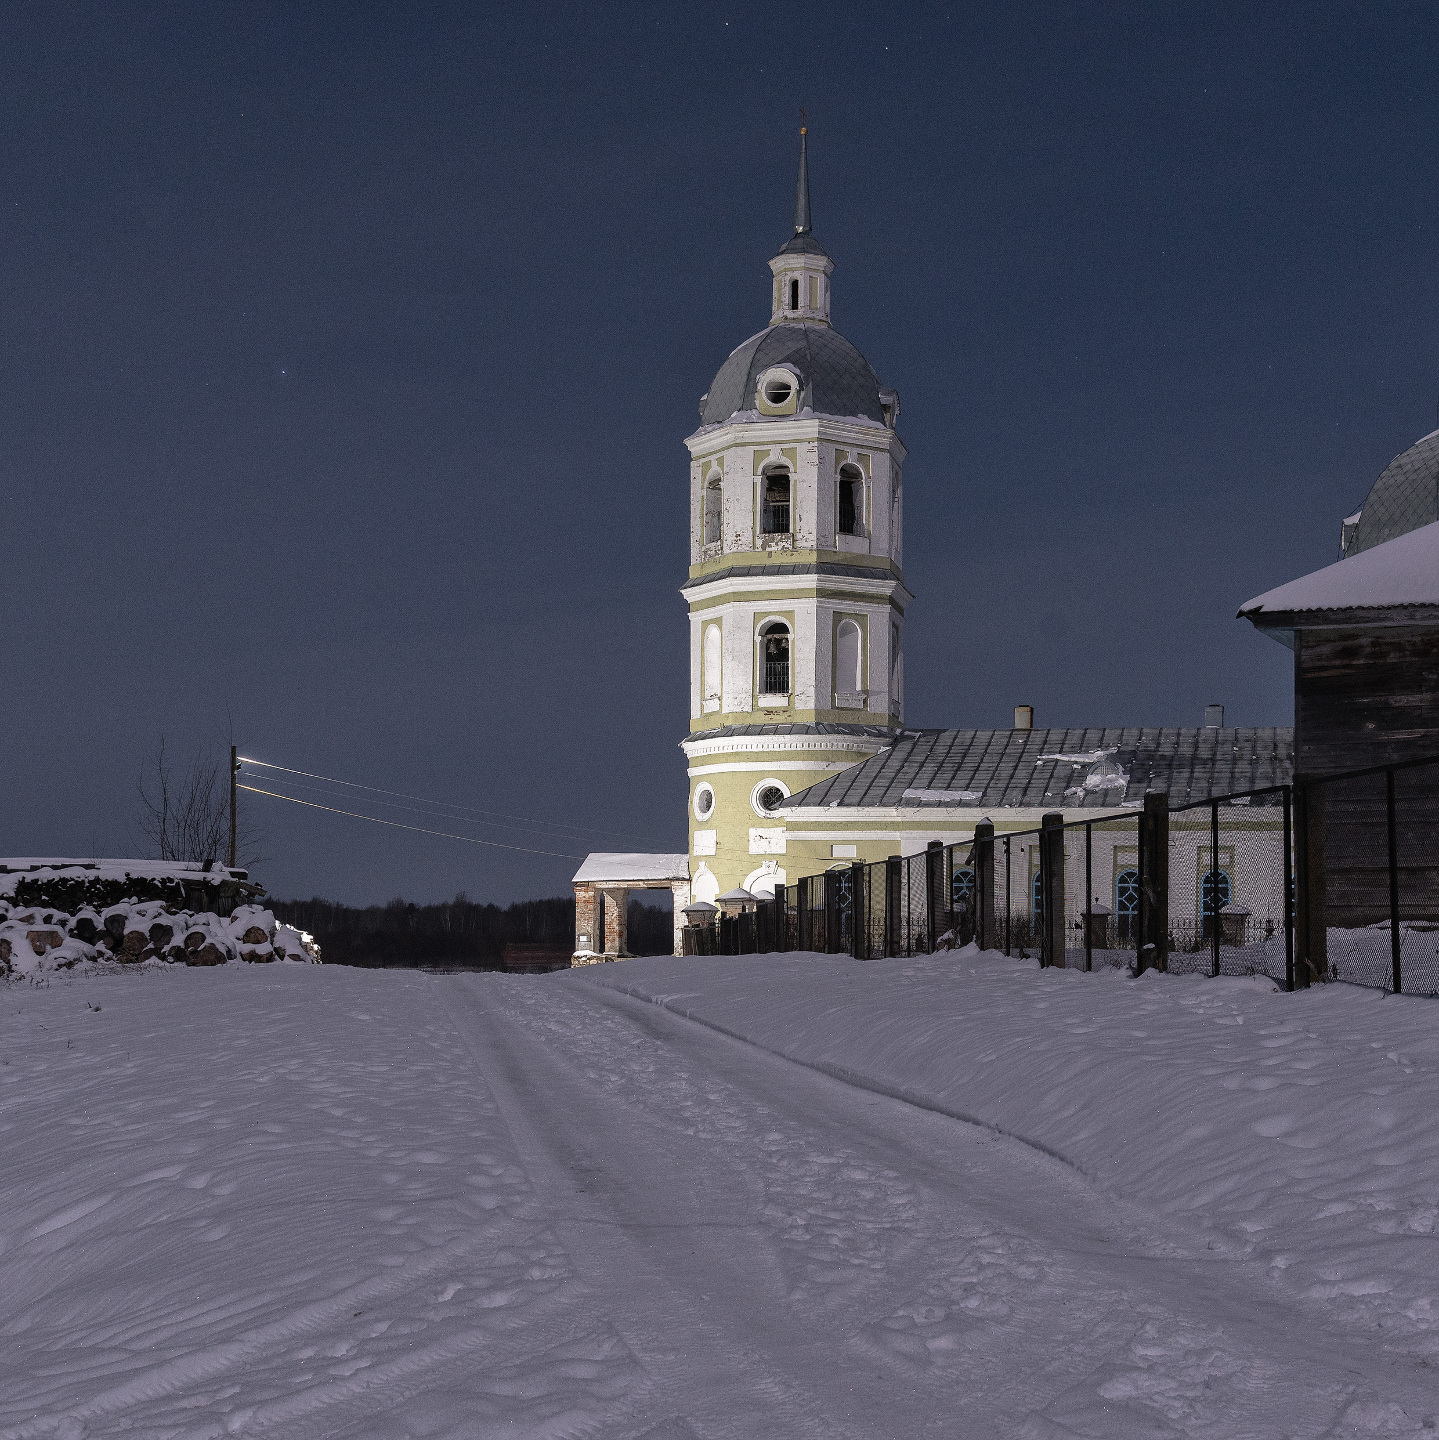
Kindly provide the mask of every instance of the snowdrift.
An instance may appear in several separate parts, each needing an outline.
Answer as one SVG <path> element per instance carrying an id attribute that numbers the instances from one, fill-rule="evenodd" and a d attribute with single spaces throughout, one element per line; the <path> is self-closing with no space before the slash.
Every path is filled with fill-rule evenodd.
<path id="1" fill-rule="evenodd" d="M 1221 978 L 1052 969 L 970 948 L 931 956 L 872 962 L 809 954 L 641 960 L 579 972 L 563 983 L 605 984 L 862 1087 L 991 1127 L 1054 1155 L 1106 1190 L 1212 1236 L 1215 1247 L 1257 1262 L 1344 1323 L 1381 1329 L 1387 1341 L 1439 1362 L 1439 1010 L 1435 1001 L 1332 983 L 1287 995 L 1266 978 Z"/>

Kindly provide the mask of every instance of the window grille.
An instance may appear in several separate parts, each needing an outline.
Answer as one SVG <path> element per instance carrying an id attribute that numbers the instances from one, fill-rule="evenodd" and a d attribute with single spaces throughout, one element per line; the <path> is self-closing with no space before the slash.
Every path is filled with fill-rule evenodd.
<path id="1" fill-rule="evenodd" d="M 1226 905 L 1231 904 L 1233 890 L 1231 878 L 1224 870 L 1209 869 L 1201 878 L 1200 891 L 1201 936 L 1207 939 L 1212 932 L 1213 919 L 1217 911 L 1222 911 Z"/>
<path id="2" fill-rule="evenodd" d="M 791 481 L 788 472 L 776 472 L 765 475 L 761 519 L 761 530 L 763 534 L 786 534 L 791 531 L 790 518 Z"/>
<path id="3" fill-rule="evenodd" d="M 790 691 L 790 638 L 787 630 L 777 624 L 763 635 L 763 695 L 788 695 Z"/>
<path id="4" fill-rule="evenodd" d="M 842 466 L 839 473 L 837 530 L 839 534 L 854 535 L 861 533 L 861 525 L 864 493 L 862 472 L 855 465 L 847 464 Z"/>
<path id="5" fill-rule="evenodd" d="M 708 545 L 718 542 L 721 538 L 722 506 L 721 484 L 717 481 L 712 481 L 705 487 L 704 500 L 703 529 L 703 544 Z"/>
<path id="6" fill-rule="evenodd" d="M 1139 874 L 1136 868 L 1125 868 L 1115 876 L 1115 916 L 1117 941 L 1123 944 L 1134 943 L 1139 907 Z"/>

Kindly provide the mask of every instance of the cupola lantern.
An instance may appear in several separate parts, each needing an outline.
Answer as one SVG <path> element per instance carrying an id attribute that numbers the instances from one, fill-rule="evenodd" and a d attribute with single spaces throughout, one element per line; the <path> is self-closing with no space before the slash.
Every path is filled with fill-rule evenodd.
<path id="1" fill-rule="evenodd" d="M 807 127 L 801 126 L 800 153 L 794 216 L 794 235 L 769 263 L 774 276 L 773 285 L 771 324 L 806 321 L 828 324 L 830 311 L 830 277 L 834 264 L 812 235 L 807 164 Z"/>

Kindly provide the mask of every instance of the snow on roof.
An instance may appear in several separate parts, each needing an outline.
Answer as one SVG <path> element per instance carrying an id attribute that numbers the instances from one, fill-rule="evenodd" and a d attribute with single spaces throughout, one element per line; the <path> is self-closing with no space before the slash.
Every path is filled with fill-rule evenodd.
<path id="1" fill-rule="evenodd" d="M 54 857 L 30 858 L 0 857 L 0 874 L 12 872 L 32 872 L 44 869 L 82 869 L 104 877 L 132 875 L 185 876 L 202 873 L 241 876 L 246 872 L 238 870 L 228 871 L 226 867 L 213 863 L 207 871 L 203 861 L 166 861 L 143 859 L 91 858 L 60 858 Z"/>
<path id="2" fill-rule="evenodd" d="M 43 882 L 58 878 L 109 881 L 124 881 L 137 878 L 171 880 L 217 886 L 230 879 L 247 881 L 248 871 L 213 864 L 207 872 L 201 862 L 180 862 L 137 859 L 88 859 L 45 857 L 30 858 L 0 857 L 0 897 L 12 897 L 23 877 Z"/>
<path id="3" fill-rule="evenodd" d="M 1023 730 L 907 730 L 876 755 L 790 797 L 777 809 L 781 816 L 812 807 L 905 808 L 934 803 L 974 808 L 978 819 L 989 809 L 1065 807 L 1112 808 L 1121 802 L 1139 805 L 1148 789 L 1166 790 L 1172 805 L 1288 783 L 1292 770 L 1292 729 L 1211 727 L 1119 728 L 1090 727 Z"/>
<path id="4" fill-rule="evenodd" d="M 666 882 L 689 879 L 689 860 L 687 854 L 662 854 L 627 852 L 595 852 L 588 855 L 573 877 L 573 883 L 587 882 L 612 883 Z"/>
<path id="5" fill-rule="evenodd" d="M 1397 606 L 1439 606 L 1439 521 L 1429 523 L 1262 594 L 1239 608 L 1239 616 L 1263 625 L 1260 616 L 1386 608 Z"/>

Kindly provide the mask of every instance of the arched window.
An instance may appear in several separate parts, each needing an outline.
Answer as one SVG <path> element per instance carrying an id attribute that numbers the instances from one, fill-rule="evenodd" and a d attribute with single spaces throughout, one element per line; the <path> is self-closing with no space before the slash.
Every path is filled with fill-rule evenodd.
<path id="1" fill-rule="evenodd" d="M 791 477 L 787 470 L 767 472 L 763 478 L 761 513 L 761 534 L 785 534 L 791 531 Z"/>
<path id="2" fill-rule="evenodd" d="M 772 622 L 761 632 L 761 693 L 767 695 L 788 695 L 790 691 L 790 634 L 787 626 L 781 622 Z"/>
<path id="3" fill-rule="evenodd" d="M 951 881 L 951 908 L 957 909 L 971 905 L 975 890 L 975 876 L 972 868 L 965 867 L 956 869 L 953 873 Z"/>
<path id="4" fill-rule="evenodd" d="M 702 650 L 703 670 L 703 697 L 705 701 L 719 701 L 721 697 L 721 627 L 715 623 L 705 627 Z"/>
<path id="5" fill-rule="evenodd" d="M 1043 901 L 1042 872 L 1037 865 L 1032 875 L 1031 888 L 1031 904 L 1033 919 L 1036 926 L 1042 925 L 1043 919 Z"/>
<path id="6" fill-rule="evenodd" d="M 714 478 L 709 481 L 704 490 L 703 513 L 703 544 L 710 545 L 719 542 L 722 534 L 722 487 L 720 479 Z"/>
<path id="7" fill-rule="evenodd" d="M 790 311 L 796 311 L 799 309 L 799 283 L 798 279 L 792 279 L 790 286 Z"/>
<path id="8" fill-rule="evenodd" d="M 836 634 L 835 677 L 835 689 L 840 692 L 857 693 L 863 688 L 861 681 L 861 638 L 859 626 L 854 620 L 846 619 L 839 624 Z"/>
<path id="9" fill-rule="evenodd" d="M 855 535 L 862 533 L 863 501 L 864 492 L 862 471 L 856 465 L 846 464 L 840 468 L 838 492 L 838 534 Z"/>
<path id="10" fill-rule="evenodd" d="M 1115 877 L 1115 903 L 1114 907 L 1117 942 L 1122 944 L 1134 942 L 1137 932 L 1140 893 L 1138 869 L 1127 868 L 1118 872 Z"/>
<path id="11" fill-rule="evenodd" d="M 1200 892 L 1201 934 L 1204 939 L 1211 937 L 1214 915 L 1230 903 L 1232 896 L 1232 883 L 1229 875 L 1221 870 L 1210 869 L 1200 879 Z"/>

